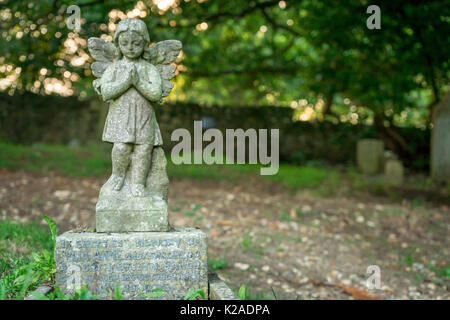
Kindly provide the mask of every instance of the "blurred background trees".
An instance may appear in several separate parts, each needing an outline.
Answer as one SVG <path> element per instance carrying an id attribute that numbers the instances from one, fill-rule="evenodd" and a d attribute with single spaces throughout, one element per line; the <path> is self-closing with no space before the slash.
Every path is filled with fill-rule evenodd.
<path id="1" fill-rule="evenodd" d="M 352 0 L 341 2 L 326 0 L 273 1 L 269 0 L 144 0 L 82 0 L 78 1 L 60 0 L 27 1 L 23 0 L 2 0 L 0 4 L 0 90 L 12 95 L 30 92 L 45 95 L 75 96 L 82 100 L 94 96 L 87 44 L 88 36 L 101 36 L 110 40 L 118 20 L 130 17 L 142 18 L 147 24 L 153 42 L 174 38 L 183 41 L 184 47 L 179 59 L 176 86 L 167 101 L 233 107 L 250 107 L 267 106 L 293 108 L 293 121 L 325 122 L 372 125 L 389 148 L 405 159 L 411 156 L 410 138 L 401 127 L 419 128 L 426 132 L 431 126 L 431 112 L 449 89 L 449 6 L 444 0 L 414 1 L 390 0 L 381 5 L 381 29 L 369 30 L 366 25 L 368 1 Z M 67 27 L 66 21 L 70 15 L 66 10 L 73 3 L 81 9 L 81 31 L 75 32 Z"/>

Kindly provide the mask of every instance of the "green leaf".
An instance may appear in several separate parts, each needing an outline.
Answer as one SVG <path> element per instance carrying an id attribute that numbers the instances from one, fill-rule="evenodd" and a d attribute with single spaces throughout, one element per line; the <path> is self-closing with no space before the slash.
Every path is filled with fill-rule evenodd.
<path id="1" fill-rule="evenodd" d="M 198 298 L 205 300 L 205 294 L 203 290 L 201 289 L 190 288 L 186 294 L 184 298 L 186 300 L 195 300 Z"/>
<path id="2" fill-rule="evenodd" d="M 145 297 L 150 298 L 156 298 L 162 296 L 164 293 L 166 291 L 160 288 L 156 288 L 152 290 L 153 291 L 145 295 Z"/>
<path id="3" fill-rule="evenodd" d="M 0 300 L 6 300 L 7 298 L 6 290 L 7 290 L 5 285 L 2 283 L 0 283 Z"/>
<path id="4" fill-rule="evenodd" d="M 56 242 L 57 232 L 57 226 L 56 222 L 52 220 L 52 219 L 45 215 L 41 215 L 41 216 L 47 223 L 49 227 L 51 233 L 53 245 L 55 246 Z"/>
<path id="5" fill-rule="evenodd" d="M 88 285 L 86 285 L 86 286 L 75 292 L 75 299 L 80 300 L 94 300 L 99 299 L 89 291 Z"/>
<path id="6" fill-rule="evenodd" d="M 48 297 L 40 292 L 36 291 L 33 291 L 29 293 L 36 298 L 38 300 L 50 300 L 49 297 Z"/>
<path id="7" fill-rule="evenodd" d="M 208 260 L 208 265 L 211 270 L 216 271 L 216 270 L 225 268 L 227 266 L 227 262 L 225 259 L 221 258 L 217 260 L 213 259 Z"/>
<path id="8" fill-rule="evenodd" d="M 275 299 L 275 300 L 279 300 L 278 299 L 274 290 L 272 286 L 271 289 L 273 295 Z"/>
<path id="9" fill-rule="evenodd" d="M 122 300 L 123 298 L 121 290 L 119 285 L 117 284 L 116 283 L 114 294 L 114 300 Z"/>
<path id="10" fill-rule="evenodd" d="M 239 299 L 244 300 L 246 299 L 246 286 L 244 285 L 242 285 L 239 290 L 238 295 Z"/>
<path id="11" fill-rule="evenodd" d="M 35 252 L 33 254 L 32 252 L 32 257 L 35 262 L 40 262 L 41 260 L 41 255 Z"/>

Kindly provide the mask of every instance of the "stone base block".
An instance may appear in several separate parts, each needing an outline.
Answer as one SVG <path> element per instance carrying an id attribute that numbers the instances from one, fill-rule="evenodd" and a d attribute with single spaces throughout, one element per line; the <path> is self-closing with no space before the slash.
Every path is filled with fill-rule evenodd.
<path id="1" fill-rule="evenodd" d="M 125 197 L 125 198 L 110 196 L 101 196 L 96 207 L 96 232 L 135 232 L 158 231 L 163 232 L 169 230 L 168 211 L 167 202 L 163 199 L 155 197 Z"/>
<path id="2" fill-rule="evenodd" d="M 224 281 L 220 279 L 216 273 L 210 273 L 208 277 L 209 279 L 209 300 L 239 300 L 238 298 L 233 292 L 225 283 Z"/>
<path id="3" fill-rule="evenodd" d="M 120 288 L 124 299 L 183 299 L 190 288 L 203 289 L 208 295 L 207 249 L 206 234 L 199 229 L 188 228 L 165 232 L 102 233 L 82 232 L 67 232 L 57 237 L 55 252 L 56 278 L 56 285 L 66 294 L 73 293 L 76 288 L 88 285 L 89 289 L 98 297 L 102 299 L 109 299 L 117 284 Z M 147 295 L 156 289 L 162 289 L 163 294 L 158 297 L 151 297 Z"/>

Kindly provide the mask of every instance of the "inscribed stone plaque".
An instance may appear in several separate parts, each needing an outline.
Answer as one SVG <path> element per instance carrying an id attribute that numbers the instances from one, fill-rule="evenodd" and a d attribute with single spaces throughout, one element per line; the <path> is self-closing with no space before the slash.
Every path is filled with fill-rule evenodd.
<path id="1" fill-rule="evenodd" d="M 117 284 L 121 289 L 124 299 L 148 299 L 147 295 L 155 289 L 163 289 L 165 294 L 155 299 L 183 299 L 189 288 L 204 289 L 207 294 L 208 283 L 207 274 L 207 246 L 205 233 L 198 229 L 186 228 L 168 232 L 97 233 L 87 232 L 67 232 L 57 237 L 55 252 L 56 276 L 56 284 L 65 293 L 72 293 L 75 287 L 88 285 L 90 290 L 101 299 L 108 299 Z"/>

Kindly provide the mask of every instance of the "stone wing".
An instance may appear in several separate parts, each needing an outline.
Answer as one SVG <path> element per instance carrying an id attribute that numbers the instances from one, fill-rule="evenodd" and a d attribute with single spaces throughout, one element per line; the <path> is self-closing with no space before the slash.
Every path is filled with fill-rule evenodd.
<path id="1" fill-rule="evenodd" d="M 166 40 L 157 43 L 149 47 L 149 49 L 143 57 L 152 64 L 158 69 L 160 73 L 162 78 L 162 82 L 163 92 L 162 97 L 168 96 L 174 86 L 172 82 L 170 81 L 175 75 L 176 66 L 172 64 L 178 56 L 182 48 L 182 43 L 177 40 Z"/>
<path id="2" fill-rule="evenodd" d="M 88 49 L 95 62 L 91 64 L 91 68 L 93 73 L 95 77 L 100 78 L 103 74 L 107 67 L 115 60 L 119 58 L 119 52 L 115 45 L 103 39 L 94 37 L 88 39 Z"/>

